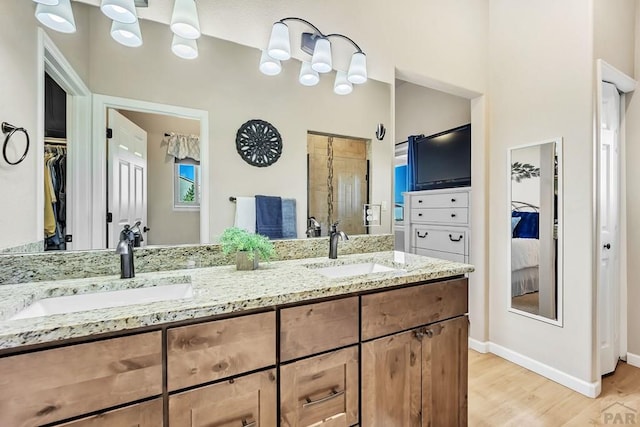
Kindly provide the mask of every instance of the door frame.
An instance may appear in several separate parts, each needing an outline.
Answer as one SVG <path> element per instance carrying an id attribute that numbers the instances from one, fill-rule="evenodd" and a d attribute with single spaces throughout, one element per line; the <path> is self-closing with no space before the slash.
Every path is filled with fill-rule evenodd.
<path id="1" fill-rule="evenodd" d="M 620 110 L 619 171 L 620 175 L 619 186 L 619 212 L 619 255 L 618 262 L 619 310 L 618 314 L 619 338 L 619 356 L 626 359 L 627 353 L 627 336 L 628 332 L 627 317 L 627 254 L 626 247 L 627 243 L 626 234 L 626 178 L 624 161 L 626 140 L 625 130 L 626 116 L 626 94 L 635 90 L 637 82 L 632 78 L 601 59 L 597 59 L 596 64 L 596 98 L 595 107 L 593 161 L 594 171 L 593 178 L 594 194 L 593 201 L 594 229 L 595 243 L 593 253 L 593 283 L 594 288 L 592 301 L 594 322 L 593 326 L 594 344 L 593 350 L 595 358 L 593 366 L 594 376 L 599 384 L 601 383 L 600 337 L 598 333 L 598 294 L 600 287 L 600 251 L 603 243 L 600 234 L 601 222 L 599 204 L 601 194 L 600 187 L 600 161 L 601 137 L 599 129 L 602 116 L 602 81 L 614 84 L 620 93 Z"/>
<path id="2" fill-rule="evenodd" d="M 93 198 L 92 221 L 92 243 L 94 248 L 106 248 L 107 184 L 107 162 L 106 143 L 107 113 L 108 108 L 129 110 L 146 113 L 172 116 L 182 118 L 199 120 L 200 128 L 201 177 L 200 234 L 200 244 L 210 243 L 209 226 L 210 202 L 210 184 L 209 177 L 210 173 L 209 156 L 209 111 L 151 102 L 99 94 L 93 94 L 93 120 L 92 139 L 93 157 L 92 161 L 93 169 Z"/>
<path id="3" fill-rule="evenodd" d="M 85 142 L 91 139 L 91 92 L 84 82 L 51 39 L 42 28 L 38 28 L 37 37 L 38 64 L 37 99 L 37 128 L 35 144 L 37 156 L 37 184 L 36 189 L 37 229 L 40 233 L 38 241 L 43 240 L 42 233 L 44 226 L 44 186 L 40 184 L 44 182 L 44 126 L 45 93 L 44 82 L 46 71 L 67 94 L 67 171 L 66 176 L 67 200 L 67 220 L 70 225 L 66 233 L 73 235 L 73 241 L 67 244 L 67 250 L 92 249 L 91 234 L 91 219 L 88 214 L 91 210 L 91 190 L 87 176 L 91 176 L 91 145 Z"/>

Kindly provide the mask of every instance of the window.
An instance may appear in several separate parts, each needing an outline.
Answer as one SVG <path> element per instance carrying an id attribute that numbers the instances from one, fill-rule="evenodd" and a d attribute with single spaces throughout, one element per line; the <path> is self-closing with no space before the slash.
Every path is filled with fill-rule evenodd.
<path id="1" fill-rule="evenodd" d="M 201 185 L 200 166 L 199 162 L 188 158 L 175 160 L 174 179 L 174 208 L 195 208 L 199 210 L 201 198 Z"/>

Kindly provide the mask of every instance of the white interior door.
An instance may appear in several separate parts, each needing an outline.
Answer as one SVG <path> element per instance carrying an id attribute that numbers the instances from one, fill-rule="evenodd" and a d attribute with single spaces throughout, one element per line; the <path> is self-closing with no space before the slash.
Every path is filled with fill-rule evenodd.
<path id="1" fill-rule="evenodd" d="M 615 85 L 608 83 L 602 82 L 602 97 L 600 147 L 599 205 L 600 225 L 600 275 L 598 283 L 598 334 L 600 345 L 600 370 L 603 375 L 614 371 L 619 357 L 619 332 L 620 326 L 619 311 L 619 252 L 620 184 L 619 142 L 620 134 L 620 96 Z"/>
<path id="2" fill-rule="evenodd" d="M 115 248 L 118 242 L 120 232 L 126 224 L 133 226 L 137 221 L 141 222 L 140 228 L 142 232 L 147 224 L 147 133 L 114 109 L 108 109 L 108 126 L 112 131 L 112 137 L 108 141 L 108 181 L 107 192 L 108 210 L 111 214 L 112 220 L 107 226 L 107 237 L 108 248 Z"/>

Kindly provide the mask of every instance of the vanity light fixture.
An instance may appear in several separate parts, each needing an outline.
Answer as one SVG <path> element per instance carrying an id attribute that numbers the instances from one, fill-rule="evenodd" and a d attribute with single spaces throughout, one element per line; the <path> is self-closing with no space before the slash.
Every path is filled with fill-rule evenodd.
<path id="1" fill-rule="evenodd" d="M 142 45 L 142 37 L 139 22 L 137 21 L 133 23 L 129 24 L 113 21 L 111 28 L 111 35 L 114 40 L 123 45 L 129 47 L 138 47 Z"/>
<path id="2" fill-rule="evenodd" d="M 134 0 L 102 0 L 100 8 L 105 15 L 114 21 L 126 24 L 131 24 L 137 21 L 137 15 Z"/>
<path id="3" fill-rule="evenodd" d="M 273 76 L 279 74 L 282 69 L 280 61 L 269 56 L 266 51 L 262 51 L 259 69 L 264 74 L 269 76 Z"/>
<path id="4" fill-rule="evenodd" d="M 361 84 L 367 81 L 366 55 L 362 50 L 351 38 L 338 33 L 324 34 L 315 26 L 308 21 L 297 17 L 286 17 L 273 24 L 266 54 L 274 61 L 282 61 L 290 59 L 291 54 L 289 28 L 285 21 L 293 21 L 302 22 L 313 29 L 313 33 L 305 32 L 301 33 L 301 49 L 312 56 L 311 62 L 302 62 L 299 78 L 300 83 L 307 86 L 313 86 L 319 82 L 319 73 L 327 73 L 333 70 L 332 56 L 330 38 L 340 38 L 347 41 L 355 47 L 356 51 L 351 58 L 348 71 L 337 70 L 334 86 L 334 93 L 342 95 L 350 93 L 353 88 L 352 84 Z M 264 70 L 263 64 L 268 63 L 269 59 L 264 57 L 265 53 L 263 51 L 260 62 L 260 70 L 265 74 L 272 76 L 280 72 L 270 74 Z"/>
<path id="5" fill-rule="evenodd" d="M 196 40 L 192 39 L 187 39 L 174 34 L 171 48 L 173 53 L 177 56 L 184 59 L 194 59 L 198 57 L 198 51 L 197 44 Z"/>
<path id="6" fill-rule="evenodd" d="M 35 16 L 38 21 L 44 25 L 56 31 L 64 33 L 73 33 L 76 31 L 76 27 L 70 0 L 59 0 L 55 3 L 52 1 L 35 1 L 38 3 L 35 12 Z"/>
<path id="7" fill-rule="evenodd" d="M 184 39 L 189 39 L 193 40 L 198 39 L 201 35 L 199 20 L 195 0 L 175 0 L 173 12 L 171 20 L 170 27 L 173 33 Z"/>
<path id="8" fill-rule="evenodd" d="M 60 0 L 34 0 L 34 2 L 46 5 L 50 5 L 53 6 L 58 5 L 59 1 Z"/>

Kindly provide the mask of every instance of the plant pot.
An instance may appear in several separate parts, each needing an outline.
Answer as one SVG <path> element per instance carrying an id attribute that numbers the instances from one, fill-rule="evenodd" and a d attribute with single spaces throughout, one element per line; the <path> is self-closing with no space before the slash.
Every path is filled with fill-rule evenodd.
<path id="1" fill-rule="evenodd" d="M 253 259 L 249 259 L 249 251 L 238 251 L 236 254 L 236 266 L 237 270 L 254 270 L 258 268 L 258 256 L 257 252 L 254 252 Z"/>

